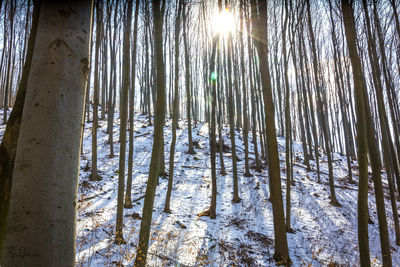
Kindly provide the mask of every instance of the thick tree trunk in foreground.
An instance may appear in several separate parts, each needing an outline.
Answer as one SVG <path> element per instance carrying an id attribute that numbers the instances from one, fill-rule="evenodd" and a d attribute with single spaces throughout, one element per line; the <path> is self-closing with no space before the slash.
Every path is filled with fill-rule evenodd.
<path id="1" fill-rule="evenodd" d="M 2 266 L 73 266 L 75 261 L 75 229 L 77 185 L 79 163 L 80 139 L 84 106 L 85 88 L 88 71 L 88 56 L 91 10 L 91 1 L 58 2 L 54 1 L 47 1 L 42 4 L 31 70 L 28 81 L 26 98 L 18 142 L 11 195 L 10 210 L 4 243 Z"/>
<path id="2" fill-rule="evenodd" d="M 13 173 L 18 139 L 23 111 L 23 109 L 26 93 L 27 84 L 31 66 L 36 35 L 39 15 L 40 7 L 40 1 L 34 1 L 31 30 L 28 42 L 27 54 L 14 106 L 9 118 L 4 134 L 0 147 L 0 225 L 0 259 L 1 261 L 2 247 L 2 243 L 4 236 L 9 205 Z"/>

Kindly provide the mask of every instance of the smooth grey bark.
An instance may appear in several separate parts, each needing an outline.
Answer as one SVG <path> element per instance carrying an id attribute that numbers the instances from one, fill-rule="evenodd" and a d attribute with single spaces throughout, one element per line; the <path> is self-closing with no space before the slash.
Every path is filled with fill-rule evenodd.
<path id="1" fill-rule="evenodd" d="M 9 206 L 12 181 L 12 177 L 14 169 L 17 145 L 22 117 L 28 79 L 31 67 L 34 47 L 36 37 L 40 6 L 40 1 L 34 1 L 34 6 L 32 14 L 32 24 L 29 38 L 27 42 L 27 53 L 24 65 L 14 106 L 10 115 L 3 137 L 0 147 L 0 228 L 0 260 L 1 262 L 2 244 L 4 236 Z"/>
<path id="2" fill-rule="evenodd" d="M 4 242 L 2 266 L 73 266 L 75 262 L 75 230 L 80 144 L 84 106 L 85 88 L 88 71 L 88 59 L 91 7 L 91 1 L 71 1 L 67 2 L 45 1 L 41 7 L 36 41 L 22 119 L 15 164 L 8 222 Z"/>

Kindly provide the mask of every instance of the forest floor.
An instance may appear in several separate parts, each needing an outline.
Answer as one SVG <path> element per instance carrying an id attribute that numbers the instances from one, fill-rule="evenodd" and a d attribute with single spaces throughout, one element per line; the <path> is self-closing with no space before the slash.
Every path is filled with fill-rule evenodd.
<path id="1" fill-rule="evenodd" d="M 196 142 L 195 155 L 187 155 L 187 129 L 184 121 L 180 121 L 180 128 L 177 132 L 177 144 L 175 156 L 175 170 L 170 215 L 163 212 L 168 179 L 160 177 L 155 196 L 148 261 L 148 266 L 274 266 L 272 205 L 269 201 L 268 171 L 265 167 L 260 174 L 251 169 L 252 177 L 244 177 L 244 145 L 236 131 L 240 197 L 242 201 L 236 204 L 232 203 L 232 160 L 230 152 L 224 153 L 224 160 L 227 172 L 226 176 L 219 175 L 219 162 L 217 167 L 218 175 L 217 216 L 215 220 L 197 215 L 210 207 L 211 179 L 208 128 L 207 124 L 199 123 L 193 128 L 193 138 Z M 109 158 L 109 146 L 105 120 L 100 121 L 98 133 L 98 169 L 103 181 L 95 182 L 89 180 L 91 160 L 91 123 L 86 124 L 80 165 L 79 196 L 77 223 L 76 266 L 132 266 L 135 256 L 144 196 L 149 169 L 153 138 L 153 126 L 148 126 L 148 120 L 143 116 L 135 114 L 134 158 L 132 195 L 133 209 L 124 209 L 124 237 L 127 244 L 119 245 L 114 244 L 117 197 L 119 150 L 119 119 L 117 113 L 114 125 L 114 158 Z M 334 153 L 334 170 L 337 199 L 343 206 L 337 207 L 330 205 L 326 158 L 321 158 L 322 183 L 318 185 L 316 171 L 307 172 L 302 162 L 303 157 L 300 143 L 294 143 L 294 176 L 295 184 L 292 188 L 291 199 L 291 210 L 293 234 L 287 233 L 290 256 L 294 266 L 359 266 L 357 228 L 357 185 L 347 183 L 347 163 L 345 157 Z M 369 225 L 369 230 L 371 261 L 374 266 L 381 266 L 381 257 L 377 216 L 372 181 L 370 181 L 369 188 L 370 217 L 374 223 Z M 385 200 L 394 267 L 400 265 L 400 248 L 395 244 L 394 224 L 388 196 L 388 187 L 384 173 Z M 285 200 L 286 183 L 284 138 L 278 138 L 282 174 L 282 193 Z M 165 128 L 165 160 L 167 170 L 171 137 L 171 121 L 167 120 Z M 224 143 L 231 147 L 227 127 L 224 131 Z M 250 141 L 250 165 L 254 166 L 253 145 Z M 358 170 L 354 161 L 353 169 L 354 179 L 358 179 Z M 1 136 L 5 129 L 1 125 Z"/>

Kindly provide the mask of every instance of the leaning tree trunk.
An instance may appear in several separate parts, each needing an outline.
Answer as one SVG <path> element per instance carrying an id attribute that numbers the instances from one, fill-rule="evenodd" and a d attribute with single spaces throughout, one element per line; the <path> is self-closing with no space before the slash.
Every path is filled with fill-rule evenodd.
<path id="1" fill-rule="evenodd" d="M 165 121 L 165 86 L 166 84 L 165 71 L 163 59 L 163 37 L 162 39 L 163 20 L 160 9 L 160 0 L 153 0 L 153 9 L 155 52 L 156 70 L 157 96 L 155 108 L 154 133 L 154 139 L 151 159 L 149 176 L 147 184 L 143 208 L 142 218 L 139 235 L 139 242 L 134 267 L 146 266 L 147 251 L 149 243 L 152 215 L 155 193 L 160 166 L 162 147 L 164 145 L 162 142 L 164 119 Z"/>
<path id="2" fill-rule="evenodd" d="M 365 90 L 363 82 L 364 80 L 361 63 L 358 55 L 356 33 L 354 22 L 353 11 L 349 0 L 342 0 L 342 9 L 345 33 L 350 58 L 353 71 L 354 91 L 354 95 L 356 107 L 357 121 L 357 140 L 358 152 L 359 174 L 358 214 L 358 233 L 360 257 L 361 266 L 370 266 L 369 244 L 368 237 L 368 160 L 367 156 L 368 150 L 368 145 L 365 112 L 365 101 L 363 91 Z"/>
<path id="3" fill-rule="evenodd" d="M 392 264 L 390 248 L 390 243 L 388 234 L 388 230 L 385 207 L 383 190 L 382 186 L 381 173 L 382 166 L 378 146 L 375 137 L 375 127 L 370 112 L 368 102 L 366 101 L 366 111 L 368 145 L 370 158 L 371 162 L 372 176 L 374 183 L 375 194 L 378 217 L 383 264 L 385 266 L 391 266 Z M 362 0 L 363 4 L 364 12 L 366 16 L 365 20 L 366 22 L 369 51 L 369 55 L 377 101 L 379 118 L 380 118 L 383 150 L 384 157 L 389 158 L 388 153 L 389 149 L 388 145 L 386 129 L 387 123 L 386 113 L 384 108 L 383 95 L 383 90 L 380 78 L 380 72 L 375 42 L 372 36 L 367 4 L 365 0 Z M 396 233 L 398 237 L 398 217 L 395 220 Z M 365 90 L 364 92 L 365 96 L 364 97 L 367 101 L 368 97 Z M 388 181 L 392 178 L 388 176 Z M 389 170 L 387 174 L 391 173 Z"/>
<path id="4" fill-rule="evenodd" d="M 309 28 L 311 49 L 312 53 L 313 66 L 315 85 L 317 100 L 317 105 L 319 112 L 316 113 L 321 116 L 320 122 L 323 135 L 328 162 L 329 180 L 330 196 L 331 204 L 339 207 L 341 206 L 336 197 L 334 185 L 332 157 L 331 148 L 330 133 L 328 119 L 327 121 L 326 105 L 325 101 L 323 101 L 320 93 L 322 85 L 322 81 L 319 80 L 318 69 L 318 65 L 317 50 L 316 50 L 314 34 L 312 26 L 311 17 L 310 4 L 307 0 L 308 28 Z"/>
<path id="5" fill-rule="evenodd" d="M 75 262 L 75 230 L 80 143 L 83 116 L 86 80 L 88 73 L 88 59 L 91 7 L 90 1 L 74 1 L 68 2 L 44 1 L 41 8 L 36 41 L 28 83 L 17 149 L 8 221 L 4 243 L 2 266 L 73 266 Z"/>

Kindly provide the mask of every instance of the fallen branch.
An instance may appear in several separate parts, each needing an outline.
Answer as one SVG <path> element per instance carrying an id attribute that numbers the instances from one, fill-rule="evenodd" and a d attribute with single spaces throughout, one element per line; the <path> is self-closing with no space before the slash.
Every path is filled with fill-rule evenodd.
<path id="1" fill-rule="evenodd" d="M 150 134 L 150 132 L 146 132 L 146 133 L 134 136 L 134 138 L 140 137 Z"/>
<path id="2" fill-rule="evenodd" d="M 192 166 L 184 165 L 180 167 L 185 168 L 200 169 L 204 169 L 204 167 L 198 166 Z"/>
<path id="3" fill-rule="evenodd" d="M 132 200 L 132 202 L 136 202 L 144 198 L 145 196 L 146 195 L 142 195 L 142 196 L 136 199 Z"/>
<path id="4" fill-rule="evenodd" d="M 81 202 L 89 200 L 94 198 L 99 197 L 107 193 L 112 190 L 115 190 L 112 188 L 99 194 L 94 193 L 94 195 L 92 196 L 83 198 L 78 201 L 79 202 Z"/>

